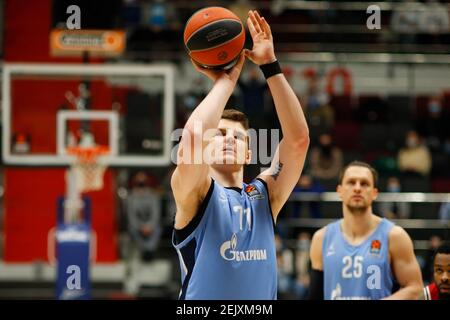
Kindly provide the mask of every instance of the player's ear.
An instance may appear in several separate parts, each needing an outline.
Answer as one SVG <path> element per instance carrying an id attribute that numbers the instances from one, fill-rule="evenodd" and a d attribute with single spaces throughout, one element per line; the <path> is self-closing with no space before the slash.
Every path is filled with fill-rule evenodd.
<path id="1" fill-rule="evenodd" d="M 342 199 L 341 192 L 342 192 L 342 188 L 340 183 L 339 183 L 336 188 L 336 191 L 341 199 Z"/>
<path id="2" fill-rule="evenodd" d="M 376 187 L 374 187 L 372 192 L 373 198 L 373 200 L 376 200 L 378 196 L 379 191 L 378 190 Z"/>
<path id="3" fill-rule="evenodd" d="M 252 152 L 250 148 L 248 148 L 246 153 L 245 164 L 248 165 L 251 163 L 252 156 Z"/>

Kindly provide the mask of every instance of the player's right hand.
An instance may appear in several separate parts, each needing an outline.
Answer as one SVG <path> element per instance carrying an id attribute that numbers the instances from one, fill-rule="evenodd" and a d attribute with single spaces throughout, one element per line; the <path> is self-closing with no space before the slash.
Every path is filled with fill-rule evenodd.
<path id="1" fill-rule="evenodd" d="M 226 80 L 230 81 L 234 84 L 236 84 L 242 70 L 245 60 L 245 56 L 242 52 L 238 61 L 231 69 L 227 70 L 219 70 L 209 69 L 201 67 L 197 64 L 191 59 L 191 61 L 197 71 L 205 75 L 214 82 L 221 80 Z"/>

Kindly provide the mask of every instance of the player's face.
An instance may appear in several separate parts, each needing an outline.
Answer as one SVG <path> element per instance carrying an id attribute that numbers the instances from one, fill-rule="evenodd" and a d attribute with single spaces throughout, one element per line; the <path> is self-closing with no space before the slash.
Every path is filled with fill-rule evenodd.
<path id="1" fill-rule="evenodd" d="M 363 211 L 370 207 L 374 199 L 376 199 L 378 192 L 374 186 L 374 182 L 372 174 L 368 168 L 356 166 L 352 166 L 347 169 L 340 185 L 338 185 L 337 190 L 344 204 L 352 211 Z"/>
<path id="2" fill-rule="evenodd" d="M 212 153 L 213 163 L 215 165 L 227 164 L 242 165 L 249 163 L 250 159 L 250 154 L 248 148 L 248 136 L 244 127 L 238 122 L 225 119 L 221 119 L 219 123 L 218 128 L 209 145 L 209 149 Z"/>
<path id="3" fill-rule="evenodd" d="M 450 299 L 450 254 L 443 254 L 441 253 L 436 255 L 434 262 L 434 279 L 437 286 L 438 286 L 440 298 Z"/>

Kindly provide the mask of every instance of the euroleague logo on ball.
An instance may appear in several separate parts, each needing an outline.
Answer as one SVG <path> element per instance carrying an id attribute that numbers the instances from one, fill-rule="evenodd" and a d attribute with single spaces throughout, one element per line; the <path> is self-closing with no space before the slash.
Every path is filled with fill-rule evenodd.
<path id="1" fill-rule="evenodd" d="M 217 56 L 219 60 L 223 61 L 224 60 L 228 57 L 228 53 L 225 51 L 221 51 Z"/>

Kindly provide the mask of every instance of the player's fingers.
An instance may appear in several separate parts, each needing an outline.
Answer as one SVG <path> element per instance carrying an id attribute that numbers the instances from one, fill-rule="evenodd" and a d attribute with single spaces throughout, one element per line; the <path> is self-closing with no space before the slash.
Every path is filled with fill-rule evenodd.
<path id="1" fill-rule="evenodd" d="M 261 32 L 266 32 L 265 28 L 264 27 L 264 18 L 259 15 L 258 11 L 254 10 L 255 17 L 257 22 L 258 22 L 258 25 L 261 30 Z"/>
<path id="2" fill-rule="evenodd" d="M 254 11 L 249 11 L 249 16 L 251 20 L 252 24 L 256 31 L 256 33 L 258 33 L 262 32 L 262 30 L 256 17 Z"/>
<path id="3" fill-rule="evenodd" d="M 241 53 L 237 63 L 236 66 L 239 70 L 242 70 L 243 64 L 244 64 L 246 55 L 245 56 L 245 51 L 242 53 Z"/>
<path id="4" fill-rule="evenodd" d="M 252 38 L 256 37 L 257 33 L 252 21 L 250 17 L 247 18 L 247 23 L 250 33 L 252 37 Z"/>
<path id="5" fill-rule="evenodd" d="M 265 33 L 270 40 L 272 37 L 271 29 L 269 24 L 267 22 L 263 16 L 262 19 L 262 26 Z"/>

